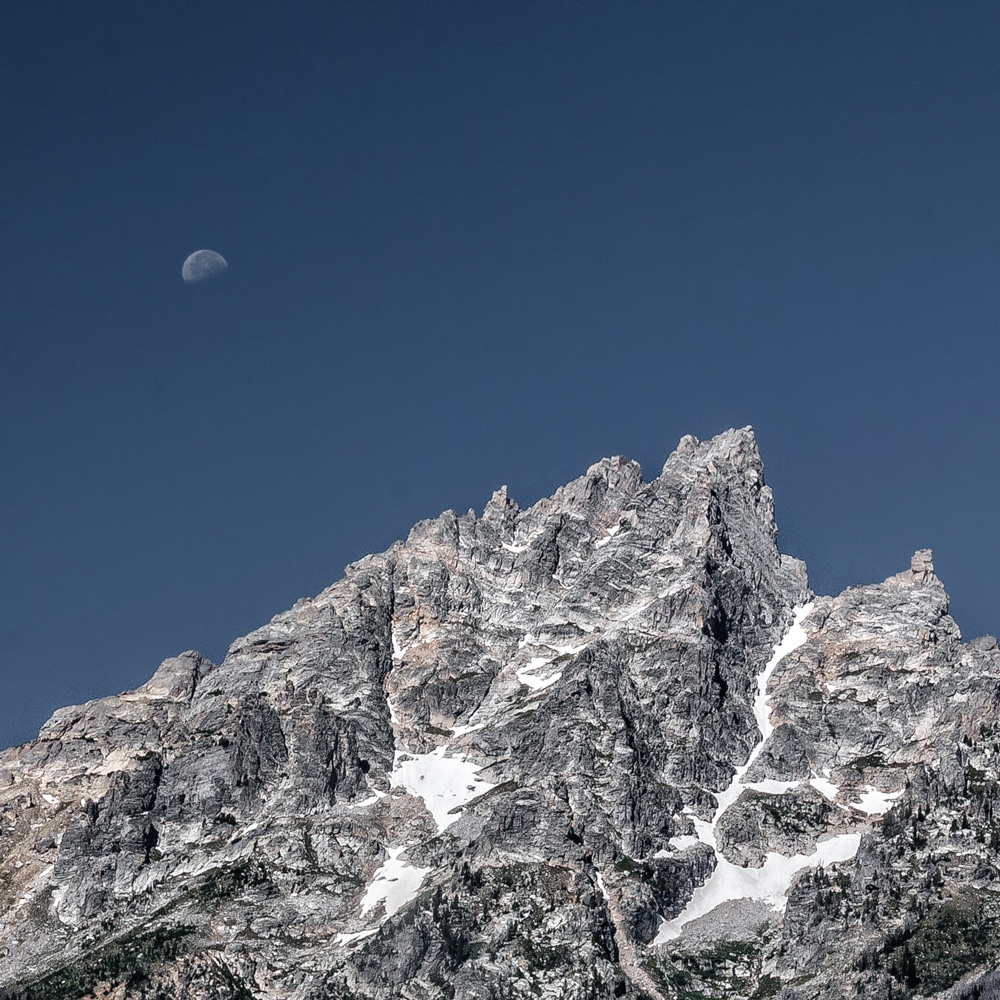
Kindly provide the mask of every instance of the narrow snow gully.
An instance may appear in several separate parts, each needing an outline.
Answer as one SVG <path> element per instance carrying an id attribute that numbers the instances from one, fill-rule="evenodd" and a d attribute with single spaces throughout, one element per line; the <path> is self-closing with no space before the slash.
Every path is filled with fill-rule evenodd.
<path id="1" fill-rule="evenodd" d="M 747 898 L 768 901 L 776 911 L 784 909 L 788 889 L 795 874 L 804 868 L 848 860 L 854 857 L 860 843 L 860 834 L 842 834 L 820 842 L 812 854 L 788 857 L 769 851 L 761 868 L 741 867 L 730 862 L 719 853 L 716 830 L 720 818 L 746 787 L 779 794 L 799 784 L 770 781 L 745 784 L 743 778 L 757 759 L 774 728 L 770 720 L 771 709 L 767 687 L 773 672 L 782 659 L 806 642 L 808 637 L 803 623 L 814 607 L 811 602 L 795 609 L 793 624 L 774 648 L 773 654 L 758 676 L 753 711 L 761 736 L 744 765 L 738 768 L 729 786 L 717 794 L 717 807 L 710 823 L 691 816 L 699 842 L 710 845 L 717 855 L 717 865 L 709 879 L 695 891 L 682 913 L 670 920 L 662 919 L 653 945 L 662 945 L 680 936 L 685 925 L 711 911 L 723 902 Z M 682 848 L 691 844 L 693 837 L 674 837 L 673 846 Z"/>

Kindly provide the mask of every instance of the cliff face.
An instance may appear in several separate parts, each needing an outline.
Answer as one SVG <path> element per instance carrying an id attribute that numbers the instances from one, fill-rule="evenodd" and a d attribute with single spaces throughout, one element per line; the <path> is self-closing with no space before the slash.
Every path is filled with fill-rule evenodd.
<path id="1" fill-rule="evenodd" d="M 1000 953 L 1000 793 L 996 784 L 1000 658 L 993 638 L 963 644 L 927 550 L 897 577 L 830 598 L 810 594 L 803 564 L 778 553 L 772 501 L 752 432 L 744 428 L 703 443 L 685 437 L 655 480 L 645 483 L 636 463 L 608 459 L 525 512 L 499 490 L 481 516 L 448 514 L 416 526 L 406 541 L 350 566 L 342 580 L 235 643 L 218 667 L 192 652 L 166 661 L 142 689 L 56 712 L 33 742 L 0 754 L 0 996 L 306 1000 L 372 998 L 651 998 L 993 996 Z"/>

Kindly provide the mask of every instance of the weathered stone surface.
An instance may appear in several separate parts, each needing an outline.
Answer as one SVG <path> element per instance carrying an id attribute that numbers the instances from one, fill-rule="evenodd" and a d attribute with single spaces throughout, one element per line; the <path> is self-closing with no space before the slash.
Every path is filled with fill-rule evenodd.
<path id="1" fill-rule="evenodd" d="M 725 812 L 718 822 L 717 835 L 721 854 L 745 867 L 760 867 L 769 851 L 789 856 L 808 853 L 821 835 L 849 825 L 838 809 L 807 784 L 779 795 L 748 789 Z"/>
<path id="2" fill-rule="evenodd" d="M 927 549 L 884 583 L 813 599 L 802 563 L 779 554 L 772 498 L 748 427 L 702 442 L 686 436 L 651 483 L 634 462 L 610 458 L 524 512 L 501 488 L 479 516 L 449 512 L 414 527 L 406 541 L 348 566 L 343 579 L 236 642 L 218 667 L 191 651 L 170 659 L 137 691 L 57 711 L 32 743 L 0 754 L 0 997 L 190 997 L 194 1000 L 424 998 L 813 997 L 995 996 L 1000 937 L 999 650 L 991 636 L 963 644 Z M 812 599 L 799 644 L 762 675 L 799 608 Z M 698 909 L 711 890 L 721 905 Z M 762 718 L 775 728 L 760 745 Z"/>

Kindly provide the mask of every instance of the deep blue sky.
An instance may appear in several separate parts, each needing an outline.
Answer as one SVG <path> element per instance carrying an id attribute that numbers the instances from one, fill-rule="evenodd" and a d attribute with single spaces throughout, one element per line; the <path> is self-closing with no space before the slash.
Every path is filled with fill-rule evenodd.
<path id="1" fill-rule="evenodd" d="M 501 482 L 524 507 L 608 454 L 627 453 L 654 475 L 681 435 L 753 423 L 776 495 L 782 549 L 806 559 L 818 592 L 879 579 L 906 566 L 913 549 L 930 545 L 966 636 L 1000 629 L 998 341 L 1000 282 L 1000 3 L 609 2 L 65 3 L 31 0 L 0 10 L 2 94 L 0 440 L 3 515 L 0 746 L 29 739 L 52 708 L 141 684 L 162 658 L 193 646 L 217 660 L 232 639 L 336 579 L 347 562 L 387 546 L 421 518 L 482 505 Z M 180 281 L 184 256 L 205 246 L 227 256 L 229 272 L 200 286 Z"/>

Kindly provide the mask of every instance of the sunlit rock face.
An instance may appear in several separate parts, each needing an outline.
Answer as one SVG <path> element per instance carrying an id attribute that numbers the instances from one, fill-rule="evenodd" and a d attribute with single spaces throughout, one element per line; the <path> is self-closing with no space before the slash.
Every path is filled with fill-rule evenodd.
<path id="1" fill-rule="evenodd" d="M 748 427 L 701 442 L 687 436 L 649 483 L 633 462 L 610 458 L 524 512 L 500 489 L 480 515 L 448 513 L 415 527 L 405 542 L 349 566 L 342 580 L 235 643 L 218 667 L 191 652 L 166 661 L 142 689 L 57 712 L 33 742 L 0 754 L 0 996 L 40 1000 L 83 997 L 293 1000 L 752 997 L 815 998 L 990 997 L 1000 959 L 1000 794 L 996 785 L 1000 656 L 992 638 L 963 644 L 927 550 L 889 580 L 830 598 L 811 594 L 802 562 L 779 554 L 772 498 Z"/>

